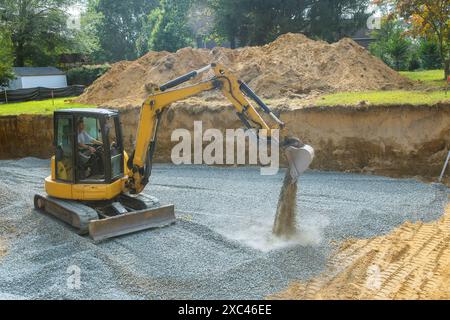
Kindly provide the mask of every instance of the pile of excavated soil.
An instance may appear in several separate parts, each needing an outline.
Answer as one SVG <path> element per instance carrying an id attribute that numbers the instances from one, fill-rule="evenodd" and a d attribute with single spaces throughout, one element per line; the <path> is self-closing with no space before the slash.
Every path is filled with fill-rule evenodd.
<path id="1" fill-rule="evenodd" d="M 332 44 L 321 41 L 312 40 L 301 34 L 289 33 L 281 36 L 273 42 L 260 47 L 247 47 L 238 49 L 216 48 L 212 50 L 184 48 L 175 53 L 163 52 L 150 52 L 134 62 L 120 62 L 113 65 L 110 71 L 96 81 L 78 100 L 79 102 L 118 107 L 140 104 L 152 86 L 162 84 L 183 74 L 214 62 L 223 64 L 237 74 L 239 78 L 247 82 L 257 93 L 265 98 L 282 98 L 287 96 L 294 97 L 315 92 L 382 90 L 408 88 L 413 84 L 400 75 L 351 39 L 346 38 Z"/>
<path id="2" fill-rule="evenodd" d="M 343 244 L 340 251 L 330 260 L 328 269 L 325 273 L 306 282 L 298 282 L 293 284 L 285 291 L 272 297 L 276 299 L 439 299 L 450 299 L 450 206 L 448 206 L 445 214 L 440 220 L 428 223 L 420 222 L 407 222 L 387 235 L 370 239 L 350 240 Z"/>

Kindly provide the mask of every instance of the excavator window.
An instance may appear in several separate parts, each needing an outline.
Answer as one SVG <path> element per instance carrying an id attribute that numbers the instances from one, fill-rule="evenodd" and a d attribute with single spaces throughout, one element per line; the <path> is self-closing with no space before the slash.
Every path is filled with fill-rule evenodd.
<path id="1" fill-rule="evenodd" d="M 118 139 L 117 128 L 117 122 L 115 121 L 116 117 L 107 117 L 105 123 L 107 139 L 110 148 L 111 164 L 111 178 L 113 179 L 123 176 L 123 171 L 122 167 L 123 165 L 123 153 L 120 139 Z"/>
<path id="2" fill-rule="evenodd" d="M 56 151 L 56 175 L 57 179 L 65 181 L 72 181 L 74 169 L 73 164 L 73 152 L 72 117 L 59 117 L 57 123 Z"/>
<path id="3" fill-rule="evenodd" d="M 77 117 L 76 124 L 77 132 L 77 150 L 78 176 L 79 180 L 90 181 L 96 180 L 97 181 L 105 181 L 104 155 L 105 157 L 100 120 L 96 117 Z"/>

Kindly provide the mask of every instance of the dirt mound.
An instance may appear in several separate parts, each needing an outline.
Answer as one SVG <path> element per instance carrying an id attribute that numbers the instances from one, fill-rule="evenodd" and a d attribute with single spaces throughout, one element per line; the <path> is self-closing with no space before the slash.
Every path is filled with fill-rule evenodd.
<path id="1" fill-rule="evenodd" d="M 419 222 L 415 223 L 408 222 L 388 235 L 369 239 L 347 241 L 341 248 L 340 252 L 330 261 L 328 270 L 322 275 L 305 283 L 294 283 L 284 292 L 271 297 L 277 299 L 440 299 L 449 299 L 450 271 L 450 206 L 448 206 L 445 215 L 438 221 L 430 223 Z"/>
<path id="2" fill-rule="evenodd" d="M 272 43 L 259 47 L 247 47 L 238 49 L 216 48 L 212 50 L 184 48 L 175 53 L 163 52 L 150 52 L 134 62 L 121 62 L 114 64 L 111 70 L 99 79 L 79 98 L 79 102 L 117 106 L 140 103 L 147 94 L 150 87 L 156 84 L 161 84 L 190 71 L 211 63 L 216 62 L 224 64 L 250 85 L 257 93 L 266 98 L 280 98 L 288 96 L 316 92 L 351 91 L 407 88 L 411 86 L 411 82 L 401 76 L 352 40 L 345 39 L 333 44 L 309 39 L 303 35 L 290 33 L 281 36 Z"/>

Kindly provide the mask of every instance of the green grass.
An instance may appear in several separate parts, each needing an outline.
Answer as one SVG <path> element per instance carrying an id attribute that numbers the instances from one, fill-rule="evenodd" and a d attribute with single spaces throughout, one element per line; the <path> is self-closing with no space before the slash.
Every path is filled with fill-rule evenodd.
<path id="1" fill-rule="evenodd" d="M 0 115 L 8 115 L 31 114 L 52 114 L 56 110 L 72 108 L 81 108 L 96 107 L 93 105 L 86 105 L 72 102 L 71 99 L 75 98 L 56 98 L 53 105 L 52 99 L 49 100 L 35 101 L 14 103 L 0 104 Z"/>
<path id="2" fill-rule="evenodd" d="M 319 98 L 316 104 L 320 106 L 349 105 L 356 105 L 365 100 L 367 103 L 377 105 L 410 104 L 420 105 L 421 104 L 431 105 L 443 100 L 450 101 L 450 91 L 447 96 L 446 96 L 444 91 L 432 91 L 428 92 L 418 91 L 381 91 L 359 92 L 344 92 L 326 95 Z"/>
<path id="3" fill-rule="evenodd" d="M 445 87 L 446 83 L 444 79 L 444 71 L 442 70 L 425 70 L 423 71 L 403 71 L 399 73 L 402 74 L 402 75 L 414 81 L 418 81 L 424 84 L 425 85 L 432 87 Z"/>

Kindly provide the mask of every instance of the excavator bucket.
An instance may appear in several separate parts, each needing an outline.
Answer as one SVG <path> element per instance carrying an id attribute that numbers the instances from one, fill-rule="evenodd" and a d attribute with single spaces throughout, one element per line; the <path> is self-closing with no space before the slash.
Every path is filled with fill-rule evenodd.
<path id="1" fill-rule="evenodd" d="M 103 219 L 90 221 L 89 226 L 89 234 L 94 241 L 99 241 L 151 228 L 163 227 L 174 223 L 176 220 L 173 204 L 160 207 L 131 212 Z"/>
<path id="2" fill-rule="evenodd" d="M 297 147 L 292 145 L 285 148 L 286 157 L 288 158 L 290 174 L 294 183 L 302 173 L 308 169 L 314 157 L 314 150 L 311 146 L 307 145 L 303 145 L 302 147 Z"/>

